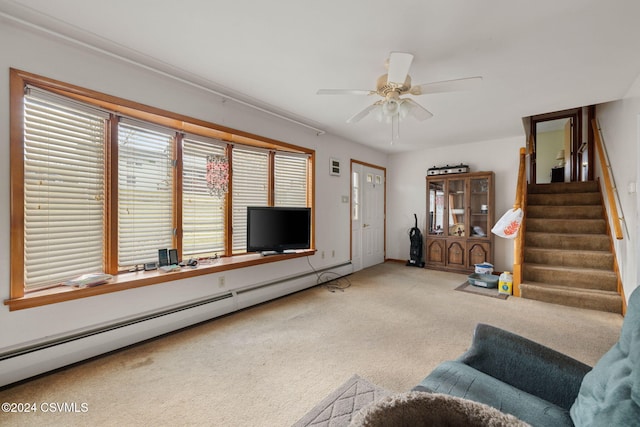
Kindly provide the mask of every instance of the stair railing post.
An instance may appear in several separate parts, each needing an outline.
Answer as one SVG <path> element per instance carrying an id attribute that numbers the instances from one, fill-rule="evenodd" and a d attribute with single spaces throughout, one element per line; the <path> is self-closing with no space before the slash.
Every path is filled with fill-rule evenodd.
<path id="1" fill-rule="evenodd" d="M 518 234 L 514 242 L 514 255 L 513 278 L 513 296 L 520 297 L 520 285 L 522 282 L 522 265 L 524 256 L 523 251 L 525 227 L 524 217 Z M 526 196 L 527 192 L 526 163 L 526 149 L 521 146 L 519 154 L 519 163 L 518 178 L 516 190 L 516 198 L 513 206 L 514 210 L 519 208 L 526 212 Z"/>

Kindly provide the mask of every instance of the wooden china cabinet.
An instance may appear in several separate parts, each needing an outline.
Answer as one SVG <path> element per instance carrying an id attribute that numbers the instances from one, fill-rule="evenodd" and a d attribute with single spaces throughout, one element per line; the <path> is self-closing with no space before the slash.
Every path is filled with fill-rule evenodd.
<path id="1" fill-rule="evenodd" d="M 493 261 L 493 236 L 490 230 L 493 226 L 494 214 L 494 172 L 471 172 L 455 174 L 427 176 L 426 180 L 427 196 L 427 225 L 425 229 L 425 260 L 427 268 L 464 272 L 473 272 L 476 264 Z"/>

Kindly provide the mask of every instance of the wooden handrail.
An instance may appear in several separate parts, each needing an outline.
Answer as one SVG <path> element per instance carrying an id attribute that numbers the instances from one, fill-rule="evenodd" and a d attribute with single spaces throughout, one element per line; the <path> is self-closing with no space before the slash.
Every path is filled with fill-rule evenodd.
<path id="1" fill-rule="evenodd" d="M 613 225 L 615 237 L 619 240 L 623 239 L 622 229 L 620 224 L 621 220 L 619 216 L 614 194 L 615 189 L 613 185 L 610 170 L 610 166 L 606 157 L 598 126 L 596 119 L 592 119 L 592 126 L 595 139 L 596 150 L 600 159 L 599 163 L 603 172 L 603 178 L 608 202 L 611 212 L 611 217 L 613 220 Z"/>
<path id="2" fill-rule="evenodd" d="M 518 178 L 516 190 L 516 198 L 513 207 L 515 209 L 523 207 L 524 200 L 526 193 L 526 184 L 525 186 L 526 178 L 526 149 L 521 146 L 519 156 L 519 163 Z"/>
<path id="3" fill-rule="evenodd" d="M 520 295 L 520 285 L 522 281 L 522 265 L 523 261 L 524 231 L 525 223 L 523 220 L 518 234 L 514 242 L 514 255 L 513 278 L 513 295 L 519 297 Z M 522 146 L 519 153 L 519 164 L 518 177 L 516 191 L 516 198 L 513 206 L 514 210 L 519 208 L 525 210 L 527 189 L 526 168 L 526 149 Z"/>

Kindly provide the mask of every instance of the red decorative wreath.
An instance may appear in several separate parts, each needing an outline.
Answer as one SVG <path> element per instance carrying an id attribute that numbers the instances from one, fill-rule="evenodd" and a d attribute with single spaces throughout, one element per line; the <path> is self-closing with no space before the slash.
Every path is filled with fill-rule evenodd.
<path id="1" fill-rule="evenodd" d="M 207 155 L 206 174 L 207 185 L 212 196 L 222 197 L 226 193 L 228 192 L 229 172 L 229 166 L 227 158 L 221 155 Z"/>

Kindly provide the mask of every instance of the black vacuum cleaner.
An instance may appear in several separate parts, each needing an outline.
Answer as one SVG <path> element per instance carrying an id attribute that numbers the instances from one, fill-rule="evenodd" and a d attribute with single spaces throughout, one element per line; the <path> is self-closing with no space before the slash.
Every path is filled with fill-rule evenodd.
<path id="1" fill-rule="evenodd" d="M 423 268 L 425 264 L 422 259 L 423 253 L 423 239 L 422 234 L 418 226 L 417 220 L 417 216 L 414 212 L 415 226 L 409 230 L 410 242 L 410 258 L 405 265 Z"/>

